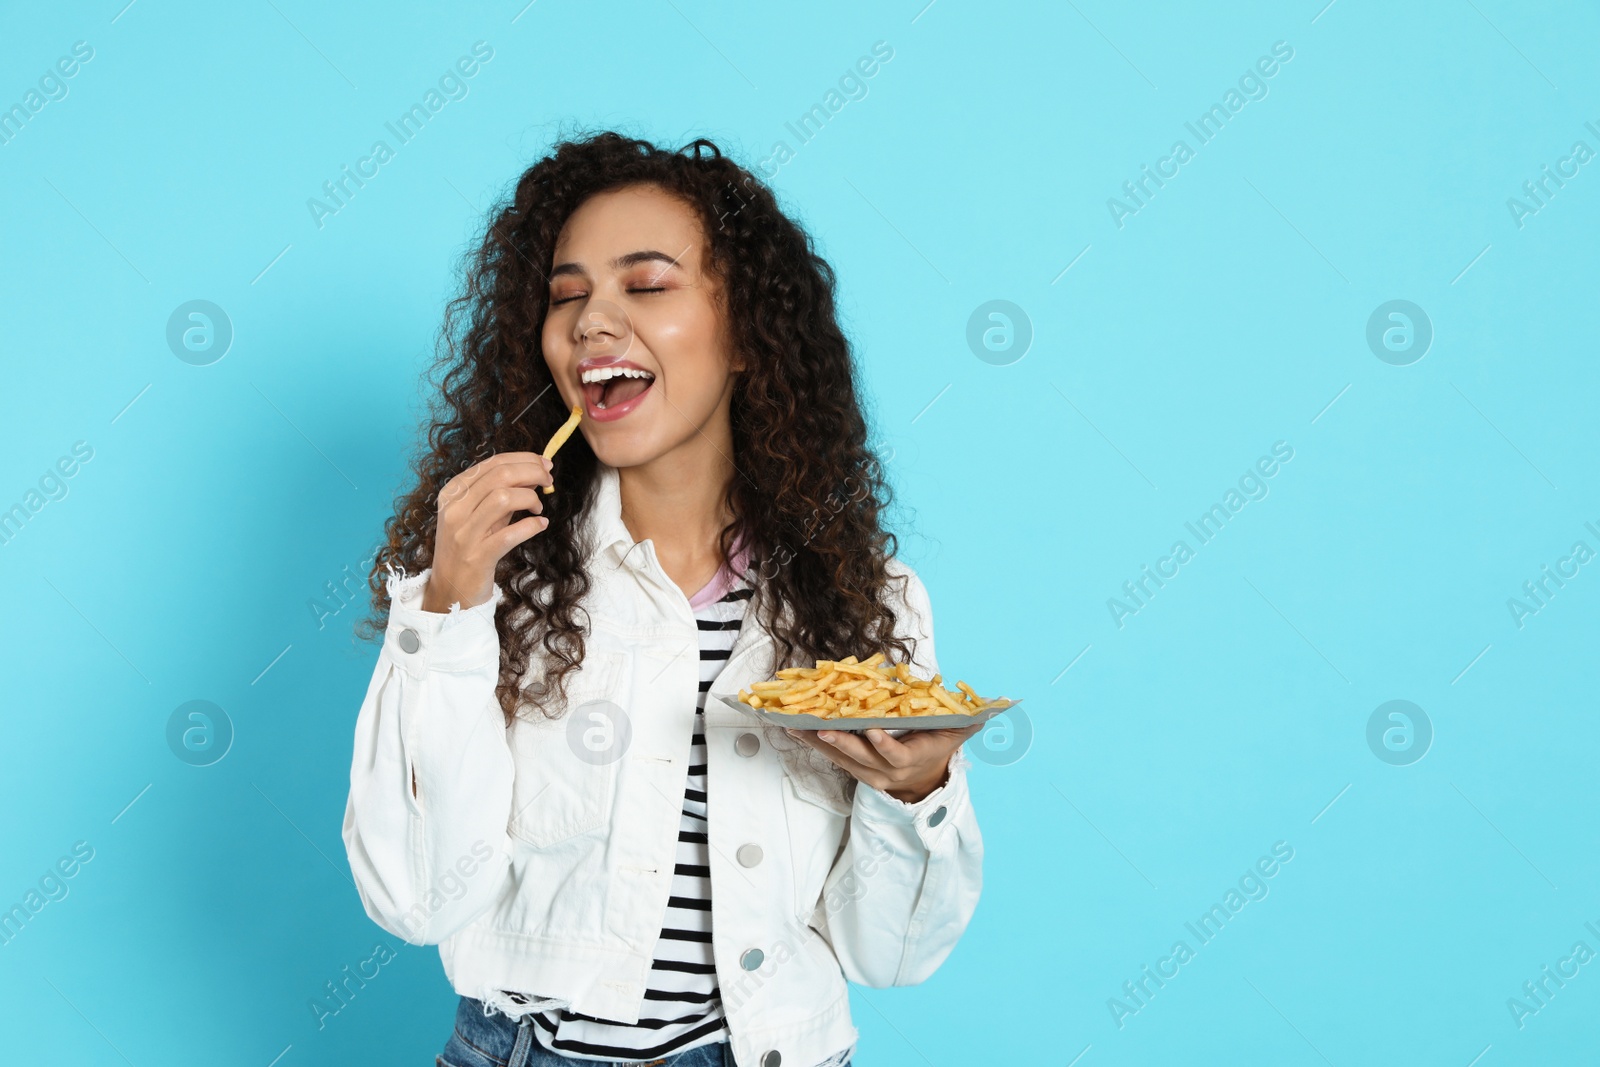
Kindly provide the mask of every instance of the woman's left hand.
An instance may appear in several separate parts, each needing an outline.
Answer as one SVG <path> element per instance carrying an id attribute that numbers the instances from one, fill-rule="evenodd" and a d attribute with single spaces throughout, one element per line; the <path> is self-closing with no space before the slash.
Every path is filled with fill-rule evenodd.
<path id="1" fill-rule="evenodd" d="M 861 732 L 788 730 L 789 735 L 819 751 L 859 781 L 905 803 L 917 803 L 945 784 L 950 756 L 966 740 L 982 728 L 982 723 L 959 729 L 916 730 L 895 738 L 882 729 L 872 728 Z"/>

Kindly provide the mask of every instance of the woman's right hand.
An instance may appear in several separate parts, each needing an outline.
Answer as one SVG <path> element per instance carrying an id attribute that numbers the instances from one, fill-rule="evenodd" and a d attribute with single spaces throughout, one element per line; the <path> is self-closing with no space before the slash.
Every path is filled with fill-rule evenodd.
<path id="1" fill-rule="evenodd" d="M 539 487 L 552 484 L 549 461 L 536 452 L 508 452 L 496 454 L 462 471 L 443 486 L 438 497 L 438 517 L 431 572 L 424 591 L 422 609 L 443 614 L 458 601 L 463 610 L 487 601 L 492 593 L 496 565 L 507 552 L 547 528 Z M 533 513 L 512 524 L 509 519 L 517 510 Z"/>

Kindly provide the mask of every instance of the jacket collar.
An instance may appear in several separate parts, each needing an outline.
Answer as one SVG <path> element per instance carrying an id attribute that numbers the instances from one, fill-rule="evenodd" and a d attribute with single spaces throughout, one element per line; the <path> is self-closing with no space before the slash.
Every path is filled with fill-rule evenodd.
<path id="1" fill-rule="evenodd" d="M 597 478 L 592 490 L 593 498 L 585 519 L 585 534 L 589 541 L 591 558 L 604 559 L 610 555 L 614 564 L 620 565 L 636 544 L 621 518 L 620 477 L 616 468 L 599 462 Z M 729 657 L 752 645 L 771 646 L 771 636 L 759 625 L 743 626 Z M 764 608 L 765 599 L 769 594 L 767 583 L 761 579 L 758 566 L 752 561 L 752 574 L 748 576 L 755 590 L 754 597 L 747 608 L 747 618 L 756 619 Z M 785 608 L 781 614 L 787 621 L 793 614 Z"/>

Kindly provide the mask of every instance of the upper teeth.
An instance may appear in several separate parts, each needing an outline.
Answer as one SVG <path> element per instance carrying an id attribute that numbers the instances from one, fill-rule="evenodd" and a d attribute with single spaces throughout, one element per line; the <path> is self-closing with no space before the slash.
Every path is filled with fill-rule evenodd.
<path id="1" fill-rule="evenodd" d="M 619 376 L 653 380 L 653 375 L 646 371 L 634 368 L 612 367 L 585 370 L 581 376 L 581 382 L 586 383 L 600 382 Z"/>

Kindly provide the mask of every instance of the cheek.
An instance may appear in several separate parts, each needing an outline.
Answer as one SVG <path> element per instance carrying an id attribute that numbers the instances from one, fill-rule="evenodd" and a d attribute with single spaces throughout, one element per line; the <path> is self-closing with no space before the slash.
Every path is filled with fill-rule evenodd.
<path id="1" fill-rule="evenodd" d="M 671 345 L 675 353 L 682 349 L 687 355 L 704 350 L 715 333 L 716 317 L 713 311 L 693 297 L 676 302 L 671 308 L 652 315 L 637 314 L 634 322 L 641 332 L 647 330 L 664 345 Z"/>
<path id="2" fill-rule="evenodd" d="M 554 316 L 547 316 L 542 326 L 540 335 L 542 350 L 547 353 L 557 353 L 561 351 L 561 345 L 563 334 Z"/>
<path id="3" fill-rule="evenodd" d="M 675 316 L 670 320 L 650 324 L 648 336 L 641 337 L 661 364 L 672 392 L 688 399 L 687 394 L 713 401 L 721 393 L 729 373 L 728 359 L 719 321 L 713 312 L 698 309 L 694 314 Z"/>
<path id="4" fill-rule="evenodd" d="M 571 359 L 573 346 L 568 333 L 560 322 L 547 319 L 540 332 L 540 345 L 545 361 L 553 376 L 557 375 L 558 368 L 566 365 Z"/>

